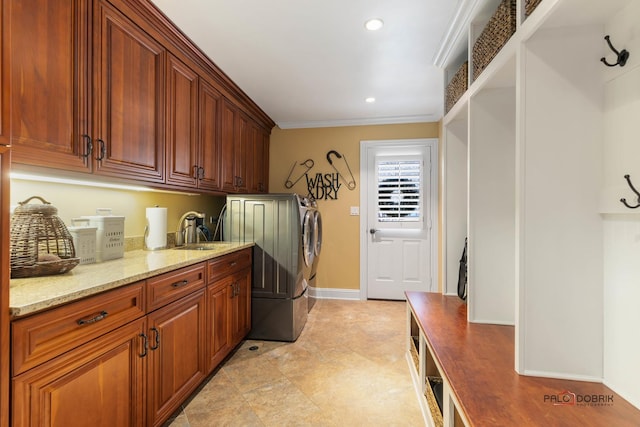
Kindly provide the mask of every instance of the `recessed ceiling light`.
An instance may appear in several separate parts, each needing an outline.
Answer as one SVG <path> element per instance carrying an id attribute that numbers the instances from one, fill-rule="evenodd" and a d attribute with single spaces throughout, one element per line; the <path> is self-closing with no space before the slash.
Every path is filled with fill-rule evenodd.
<path id="1" fill-rule="evenodd" d="M 378 18 L 374 18 L 367 20 L 365 23 L 365 28 L 370 31 L 374 31 L 378 30 L 382 28 L 384 24 L 382 20 Z"/>
<path id="2" fill-rule="evenodd" d="M 365 102 L 370 103 L 374 103 L 375 101 L 375 97 L 369 97 L 365 99 Z"/>

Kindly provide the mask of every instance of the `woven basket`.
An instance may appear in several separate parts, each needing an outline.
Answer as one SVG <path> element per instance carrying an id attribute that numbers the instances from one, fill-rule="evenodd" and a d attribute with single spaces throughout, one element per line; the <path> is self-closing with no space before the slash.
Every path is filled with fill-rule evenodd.
<path id="1" fill-rule="evenodd" d="M 60 274 L 71 270 L 79 263 L 80 259 L 76 257 L 72 237 L 62 220 L 57 215 L 57 209 L 41 197 L 35 196 L 20 203 L 11 217 L 10 234 L 10 262 L 12 278 L 19 278 Z M 44 204 L 27 204 L 33 199 L 38 199 Z"/>
<path id="2" fill-rule="evenodd" d="M 516 0 L 502 0 L 495 12 L 474 44 L 472 51 L 472 68 L 473 80 L 475 80 L 488 65 L 506 43 L 516 30 Z"/>
<path id="3" fill-rule="evenodd" d="M 525 3 L 525 16 L 528 17 L 535 9 L 542 0 L 526 0 Z"/>
<path id="4" fill-rule="evenodd" d="M 465 61 L 457 71 L 449 83 L 446 88 L 445 97 L 445 112 L 448 112 L 466 91 L 468 88 L 468 61 Z"/>
<path id="5" fill-rule="evenodd" d="M 426 399 L 429 410 L 432 416 L 433 424 L 437 427 L 443 427 L 443 415 L 438 405 L 434 394 L 430 384 L 431 381 L 436 382 L 442 382 L 442 379 L 438 377 L 427 377 L 427 381 L 424 394 Z"/>

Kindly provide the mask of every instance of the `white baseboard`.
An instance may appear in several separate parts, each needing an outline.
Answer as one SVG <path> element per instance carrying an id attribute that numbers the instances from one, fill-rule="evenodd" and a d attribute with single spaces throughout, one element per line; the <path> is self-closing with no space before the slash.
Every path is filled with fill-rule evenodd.
<path id="1" fill-rule="evenodd" d="M 576 381 L 584 381 L 589 382 L 602 383 L 603 379 L 600 377 L 591 376 L 575 374 L 571 374 L 556 372 L 543 371 L 529 370 L 525 370 L 522 375 L 530 376 L 557 379 Z"/>
<path id="2" fill-rule="evenodd" d="M 309 296 L 314 297 L 318 299 L 330 299 L 353 300 L 360 300 L 360 290 L 345 289 L 323 288 L 308 288 Z"/>

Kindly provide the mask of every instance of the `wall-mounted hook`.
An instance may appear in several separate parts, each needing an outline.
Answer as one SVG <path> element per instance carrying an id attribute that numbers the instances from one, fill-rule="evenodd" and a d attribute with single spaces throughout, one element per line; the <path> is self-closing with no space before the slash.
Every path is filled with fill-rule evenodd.
<path id="1" fill-rule="evenodd" d="M 625 65 L 629 57 L 629 53 L 625 48 L 621 51 L 616 50 L 610 41 L 610 36 L 606 35 L 604 38 L 610 48 L 617 56 L 617 62 L 612 64 L 607 61 L 604 56 L 601 58 L 601 62 L 610 67 L 613 67 L 618 65 L 622 67 Z"/>
<path id="2" fill-rule="evenodd" d="M 640 207 L 640 194 L 635 188 L 631 182 L 630 177 L 628 174 L 623 176 L 626 180 L 628 184 L 634 193 L 636 194 L 637 198 L 636 206 L 632 206 L 628 204 L 625 198 L 620 199 L 621 202 L 627 207 L 631 209 L 635 209 L 639 207 Z"/>

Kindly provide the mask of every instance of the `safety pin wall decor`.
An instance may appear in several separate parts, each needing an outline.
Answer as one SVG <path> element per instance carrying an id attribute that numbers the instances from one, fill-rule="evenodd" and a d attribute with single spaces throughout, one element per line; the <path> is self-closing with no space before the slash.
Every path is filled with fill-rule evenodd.
<path id="1" fill-rule="evenodd" d="M 327 160 L 336 172 L 343 180 L 347 186 L 348 190 L 353 190 L 356 188 L 356 184 L 355 179 L 347 161 L 346 156 L 341 154 L 334 150 L 330 150 L 326 156 Z M 341 164 L 342 162 L 345 166 L 341 165 L 341 169 L 344 169 L 341 172 L 334 162 L 331 157 L 333 155 L 339 160 L 335 163 Z"/>
<path id="2" fill-rule="evenodd" d="M 617 61 L 614 63 L 609 63 L 604 56 L 601 58 L 601 62 L 610 67 L 613 67 L 618 65 L 622 67 L 625 65 L 629 57 L 629 52 L 625 49 L 619 51 L 615 49 L 610 40 L 610 36 L 606 35 L 604 38 L 606 41 L 609 47 L 617 56 Z"/>
<path id="3" fill-rule="evenodd" d="M 312 159 L 308 159 L 303 162 L 299 163 L 295 160 L 292 166 L 285 182 L 285 188 L 290 189 L 301 179 L 306 176 L 307 172 L 314 166 L 314 162 Z M 294 175 L 295 168 L 301 166 L 307 168 L 298 175 L 297 173 Z M 297 176 L 296 180 L 292 182 L 292 176 Z"/>
<path id="4" fill-rule="evenodd" d="M 639 207 L 640 207 L 640 194 L 635 188 L 632 183 L 630 179 L 630 175 L 626 174 L 628 175 L 623 175 L 632 191 L 634 192 L 637 198 L 636 205 L 632 206 L 628 204 L 625 198 L 621 198 L 620 201 L 627 207 L 631 209 L 635 209 Z"/>

